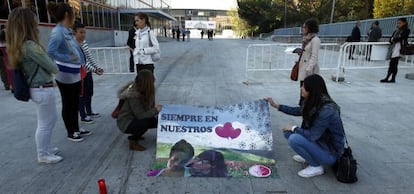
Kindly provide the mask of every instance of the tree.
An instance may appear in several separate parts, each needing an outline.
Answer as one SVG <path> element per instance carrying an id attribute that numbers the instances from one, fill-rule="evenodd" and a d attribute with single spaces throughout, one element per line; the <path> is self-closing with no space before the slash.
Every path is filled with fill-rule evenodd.
<path id="1" fill-rule="evenodd" d="M 258 29 L 254 31 L 255 34 L 265 32 L 269 32 L 275 29 L 277 21 L 281 22 L 280 21 L 282 12 L 281 11 L 281 7 L 277 4 L 275 0 L 237 0 L 238 6 L 239 7 L 238 12 L 239 17 L 247 22 L 247 24 L 253 28 Z"/>
<path id="2" fill-rule="evenodd" d="M 393 1 L 387 0 L 375 0 L 374 3 L 374 18 L 378 18 L 394 16 L 412 14 L 414 10 L 414 0 L 391 0 Z"/>
<path id="3" fill-rule="evenodd" d="M 233 29 L 236 35 L 245 37 L 249 36 L 253 32 L 257 30 L 257 28 L 254 28 L 251 26 L 244 20 L 239 17 L 238 11 L 237 9 L 233 9 L 233 10 L 228 11 L 228 15 L 229 15 L 231 19 L 231 23 L 233 24 Z"/>

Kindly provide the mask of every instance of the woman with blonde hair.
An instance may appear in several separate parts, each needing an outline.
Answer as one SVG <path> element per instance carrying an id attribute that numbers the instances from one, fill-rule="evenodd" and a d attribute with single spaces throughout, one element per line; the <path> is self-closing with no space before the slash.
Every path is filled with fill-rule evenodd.
<path id="1" fill-rule="evenodd" d="M 128 138 L 129 142 L 129 148 L 132 150 L 142 151 L 146 149 L 146 148 L 139 144 L 138 141 L 146 131 L 150 128 L 156 128 L 158 123 L 157 118 L 158 113 L 161 111 L 162 106 L 158 105 L 154 106 L 155 102 L 155 93 L 154 78 L 153 73 L 149 70 L 144 69 L 144 70 L 139 71 L 134 82 L 128 84 L 120 89 L 118 93 L 119 98 L 124 101 L 124 102 L 117 118 L 117 125 L 120 130 L 124 133 L 131 134 Z"/>
<path id="2" fill-rule="evenodd" d="M 39 163 L 58 163 L 63 158 L 57 155 L 58 149 L 51 146 L 51 141 L 52 131 L 57 120 L 57 113 L 55 99 L 55 89 L 53 81 L 53 75 L 57 73 L 58 69 L 54 63 L 49 57 L 40 43 L 39 38 L 38 24 L 34 13 L 30 9 L 24 8 L 15 8 L 10 14 L 8 20 L 8 26 L 6 35 L 7 45 L 7 50 L 9 58 L 9 65 L 15 69 L 23 69 L 28 76 L 28 80 L 32 80 L 30 87 L 30 94 L 32 101 L 36 103 L 37 115 L 37 126 L 35 138 Z"/>

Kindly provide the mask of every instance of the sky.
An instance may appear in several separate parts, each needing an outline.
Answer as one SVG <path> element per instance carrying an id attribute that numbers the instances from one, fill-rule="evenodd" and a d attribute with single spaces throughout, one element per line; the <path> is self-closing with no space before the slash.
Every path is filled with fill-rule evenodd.
<path id="1" fill-rule="evenodd" d="M 236 0 L 171 0 L 171 5 L 172 9 L 204 9 L 223 10 L 228 10 L 232 8 L 236 8 L 237 5 Z"/>

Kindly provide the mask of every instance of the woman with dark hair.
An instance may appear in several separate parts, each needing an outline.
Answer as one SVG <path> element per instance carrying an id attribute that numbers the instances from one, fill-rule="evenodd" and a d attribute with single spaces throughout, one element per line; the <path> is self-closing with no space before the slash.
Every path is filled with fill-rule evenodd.
<path id="1" fill-rule="evenodd" d="M 301 90 L 301 94 L 304 99 L 302 107 L 292 107 L 280 104 L 276 102 L 271 98 L 266 98 L 271 106 L 286 114 L 304 117 L 300 127 L 289 124 L 282 129 L 290 147 L 299 155 L 293 155 L 293 160 L 303 163 L 309 164 L 306 168 L 298 172 L 299 176 L 307 178 L 323 174 L 324 170 L 322 165 L 333 165 L 342 154 L 344 149 L 344 130 L 342 121 L 340 115 L 340 107 L 333 101 L 328 93 L 325 82 L 321 76 L 314 74 L 305 78 Z"/>
<path id="2" fill-rule="evenodd" d="M 387 60 L 390 60 L 387 76 L 383 79 L 379 81 L 382 83 L 395 83 L 396 76 L 398 71 L 398 64 L 399 60 L 401 57 L 400 53 L 401 47 L 402 47 L 408 44 L 408 37 L 410 33 L 410 28 L 409 30 L 406 18 L 399 18 L 397 22 L 397 28 L 390 39 L 390 44 L 387 55 Z M 391 80 L 389 80 L 390 75 L 391 76 Z"/>
<path id="3" fill-rule="evenodd" d="M 57 120 L 57 113 L 55 99 L 55 85 L 53 81 L 54 74 L 58 73 L 58 70 L 52 59 L 51 60 L 41 44 L 39 37 L 38 24 L 35 19 L 35 15 L 29 8 L 15 8 L 10 14 L 8 19 L 7 38 L 7 49 L 10 62 L 10 66 L 14 69 L 23 69 L 28 76 L 28 83 L 31 82 L 30 89 L 30 96 L 32 101 L 36 104 L 37 120 L 37 126 L 35 135 L 38 163 L 55 163 L 60 162 L 63 158 L 57 155 L 58 148 L 51 146 L 51 142 L 52 132 Z"/>
<path id="4" fill-rule="evenodd" d="M 302 45 L 302 51 L 300 54 L 299 68 L 298 79 L 301 87 L 304 79 L 308 76 L 314 74 L 319 74 L 319 70 L 318 59 L 320 46 L 321 42 L 317 34 L 319 31 L 319 25 L 317 19 L 307 19 L 303 25 L 302 30 L 303 34 Z M 302 104 L 303 99 L 301 96 L 299 104 Z"/>
<path id="5" fill-rule="evenodd" d="M 161 105 L 154 106 L 155 102 L 155 90 L 153 73 L 149 70 L 144 69 L 138 72 L 134 82 L 128 84 L 120 89 L 118 92 L 119 99 L 124 101 L 124 102 L 117 118 L 117 126 L 123 133 L 132 134 L 128 137 L 129 143 L 129 147 L 131 150 L 144 151 L 146 148 L 139 144 L 138 141 L 149 128 L 156 128 L 158 123 L 157 118 L 158 113 L 161 111 L 162 107 Z"/>
<path id="6" fill-rule="evenodd" d="M 143 13 L 139 13 L 135 15 L 135 23 L 137 29 L 135 33 L 135 47 L 133 52 L 134 58 L 134 62 L 137 67 L 137 75 L 141 69 L 147 69 L 153 72 L 154 70 L 154 62 L 151 56 L 160 52 L 159 48 L 159 44 L 157 39 L 153 31 L 150 30 L 151 26 L 149 20 L 148 15 Z"/>
<path id="7" fill-rule="evenodd" d="M 91 132 L 79 128 L 78 112 L 79 108 L 79 100 L 81 88 L 81 78 L 80 71 L 81 65 L 85 64 L 86 59 L 82 52 L 81 48 L 75 39 L 71 30 L 74 24 L 74 15 L 73 10 L 67 3 L 57 3 L 49 2 L 48 6 L 48 10 L 50 14 L 58 23 L 53 29 L 51 33 L 48 45 L 48 53 L 55 61 L 59 69 L 59 71 L 56 77 L 56 82 L 60 90 L 62 102 L 62 116 L 67 132 L 67 138 L 72 141 L 78 142 L 83 140 L 82 136 L 91 134 Z"/>

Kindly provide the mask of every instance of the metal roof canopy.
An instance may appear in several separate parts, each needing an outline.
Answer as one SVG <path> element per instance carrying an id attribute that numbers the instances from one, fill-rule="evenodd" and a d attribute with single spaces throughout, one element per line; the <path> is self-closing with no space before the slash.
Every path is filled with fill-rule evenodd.
<path id="1" fill-rule="evenodd" d="M 176 19 L 170 15 L 166 13 L 161 10 L 153 9 L 120 9 L 119 12 L 121 14 L 135 14 L 140 12 L 143 13 L 148 14 L 148 15 L 160 18 L 164 18 L 169 20 L 176 21 Z"/>

